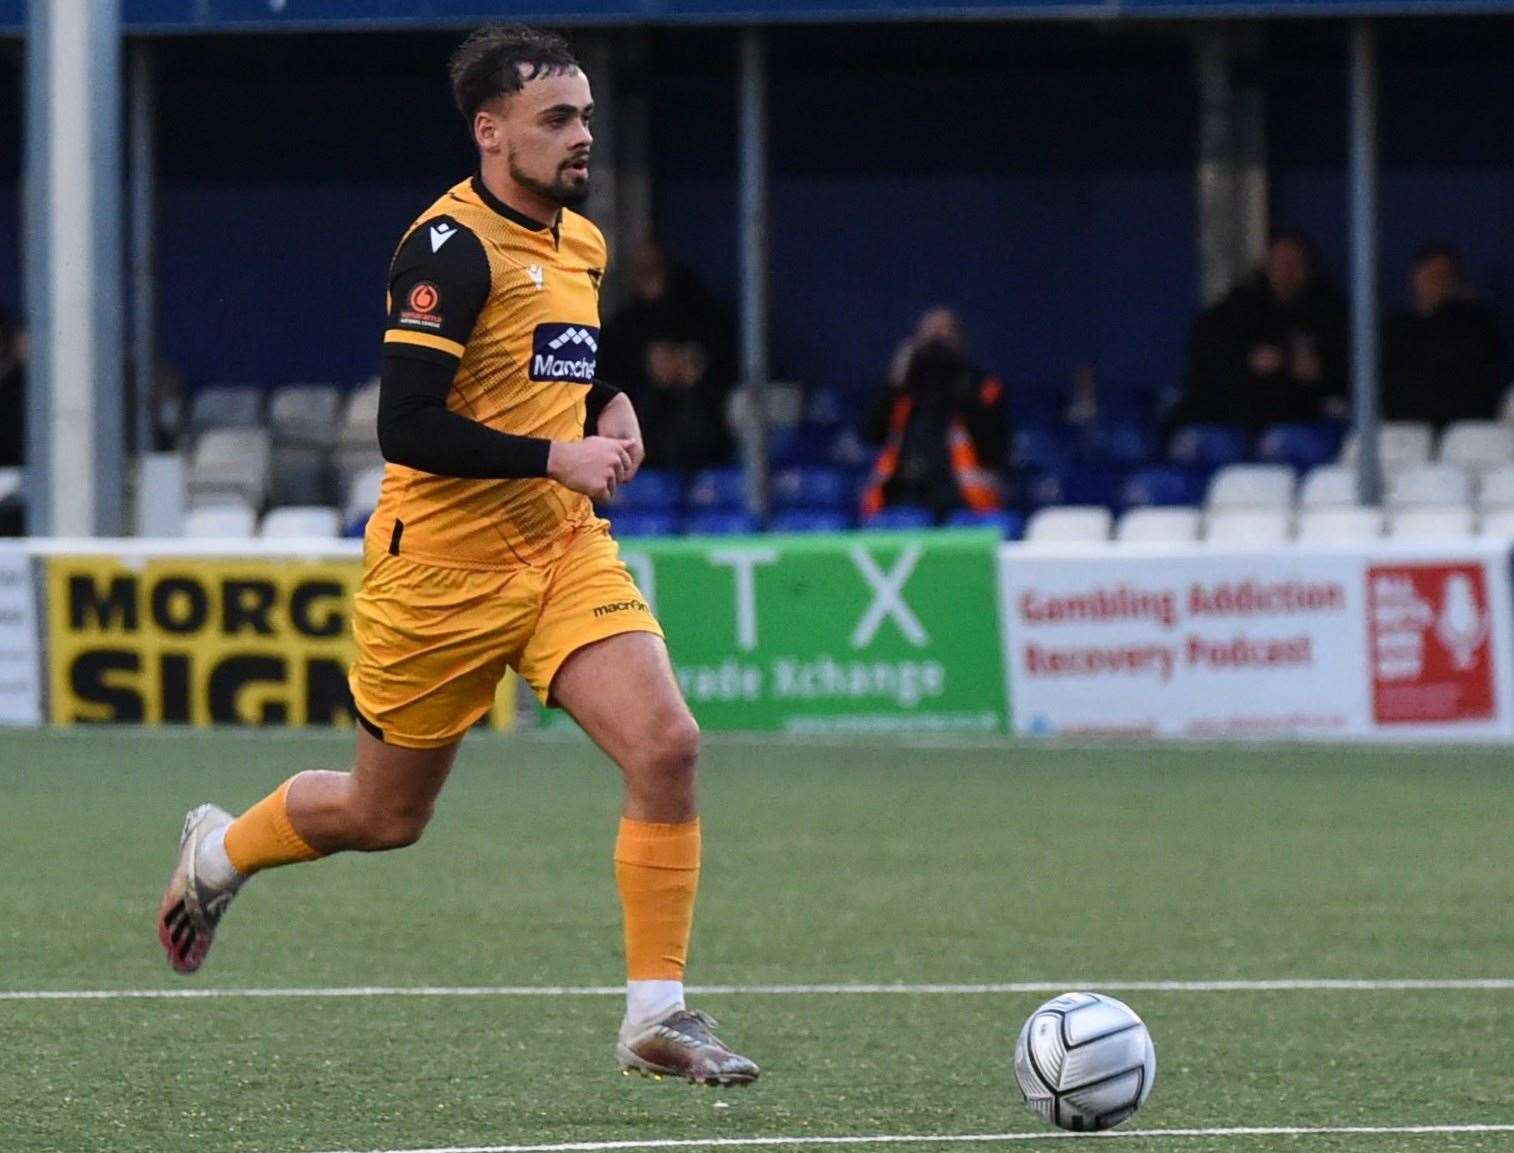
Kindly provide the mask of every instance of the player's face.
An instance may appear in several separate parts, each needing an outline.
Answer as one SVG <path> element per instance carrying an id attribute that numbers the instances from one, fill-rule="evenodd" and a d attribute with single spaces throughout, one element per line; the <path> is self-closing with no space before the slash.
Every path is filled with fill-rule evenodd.
<path id="1" fill-rule="evenodd" d="M 503 111 L 510 176 L 516 183 L 549 203 L 560 206 L 577 206 L 588 197 L 593 104 L 588 79 L 581 71 L 566 74 L 545 76 L 526 82 L 521 91 L 507 100 Z"/>

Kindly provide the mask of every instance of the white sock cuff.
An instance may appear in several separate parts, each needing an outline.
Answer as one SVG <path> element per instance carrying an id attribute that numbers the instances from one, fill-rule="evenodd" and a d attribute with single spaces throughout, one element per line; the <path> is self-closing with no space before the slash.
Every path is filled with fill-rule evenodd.
<path id="1" fill-rule="evenodd" d="M 627 982 L 627 1002 L 626 1017 L 632 1025 L 638 1026 L 650 1023 L 663 1017 L 673 1010 L 684 1007 L 684 982 L 671 980 L 633 980 Z"/>

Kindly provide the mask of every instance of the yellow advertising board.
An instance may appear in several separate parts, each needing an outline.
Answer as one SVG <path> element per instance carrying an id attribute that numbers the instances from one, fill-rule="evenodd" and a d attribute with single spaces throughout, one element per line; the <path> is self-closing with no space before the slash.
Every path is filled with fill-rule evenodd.
<path id="1" fill-rule="evenodd" d="M 362 575 L 358 559 L 156 557 L 48 556 L 49 717 L 54 724 L 105 723 L 278 726 L 351 725 L 355 719 L 346 674 L 354 655 L 349 610 Z M 510 727 L 514 678 L 505 679 L 492 722 L 498 727 Z"/>

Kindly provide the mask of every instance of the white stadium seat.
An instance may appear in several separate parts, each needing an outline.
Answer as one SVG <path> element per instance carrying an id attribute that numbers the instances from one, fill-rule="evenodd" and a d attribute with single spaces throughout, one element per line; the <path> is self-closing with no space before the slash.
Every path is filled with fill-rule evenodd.
<path id="1" fill-rule="evenodd" d="M 1301 508 L 1346 507 L 1356 506 L 1358 497 L 1356 469 L 1341 465 L 1323 465 L 1315 468 L 1307 474 L 1300 488 L 1299 503 Z"/>
<path id="2" fill-rule="evenodd" d="M 23 470 L 17 467 L 0 468 L 0 500 L 3 500 L 21 491 L 23 478 Z"/>
<path id="3" fill-rule="evenodd" d="M 1120 518 L 1115 532 L 1116 539 L 1122 542 L 1163 543 L 1193 542 L 1199 538 L 1202 519 L 1200 509 L 1184 507 L 1139 507 L 1128 510 Z"/>
<path id="4" fill-rule="evenodd" d="M 271 395 L 269 406 L 269 420 L 275 444 L 279 446 L 295 445 L 328 449 L 337 439 L 342 398 L 334 385 L 326 384 L 282 386 Z"/>
<path id="5" fill-rule="evenodd" d="M 1483 472 L 1514 461 L 1514 428 L 1500 421 L 1456 421 L 1448 427 L 1442 435 L 1439 447 L 1439 458 L 1443 463 L 1457 464 L 1471 471 Z"/>
<path id="6" fill-rule="evenodd" d="M 1434 438 L 1432 427 L 1427 422 L 1386 422 L 1380 426 L 1378 440 L 1380 464 L 1385 471 L 1390 472 L 1416 464 L 1430 462 Z M 1353 429 L 1344 442 L 1341 458 L 1342 463 L 1355 464 L 1359 450 L 1359 435 Z"/>
<path id="7" fill-rule="evenodd" d="M 1479 522 L 1479 535 L 1490 538 L 1505 539 L 1514 538 L 1514 508 L 1505 507 L 1483 513 Z"/>
<path id="8" fill-rule="evenodd" d="M 1397 539 L 1457 540 L 1469 538 L 1474 534 L 1475 518 L 1471 507 L 1402 508 L 1389 514 L 1389 535 Z"/>
<path id="9" fill-rule="evenodd" d="M 259 536 L 266 538 L 324 538 L 333 539 L 340 536 L 342 525 L 341 513 L 335 508 L 328 506 L 287 506 L 273 509 L 265 515 L 259 527 Z"/>
<path id="10" fill-rule="evenodd" d="M 1304 509 L 1300 512 L 1297 525 L 1297 539 L 1302 542 L 1321 543 L 1348 543 L 1379 539 L 1384 532 L 1384 514 L 1380 509 L 1364 506 L 1329 506 Z"/>
<path id="11" fill-rule="evenodd" d="M 184 537 L 199 539 L 216 538 L 252 538 L 257 515 L 247 503 L 232 501 L 221 503 L 192 508 L 185 516 L 183 524 Z"/>
<path id="12" fill-rule="evenodd" d="M 1483 510 L 1514 508 L 1514 463 L 1496 468 L 1484 474 L 1479 485 L 1478 504 Z"/>
<path id="13" fill-rule="evenodd" d="M 1208 508 L 1289 508 L 1293 505 L 1295 482 L 1293 470 L 1287 465 L 1257 464 L 1237 464 L 1224 467 L 1215 474 L 1209 485 L 1206 502 Z"/>
<path id="14" fill-rule="evenodd" d="M 345 524 L 350 525 L 372 513 L 378 502 L 384 473 L 384 466 L 380 464 L 364 470 L 351 478 L 344 501 L 342 517 Z"/>
<path id="15" fill-rule="evenodd" d="M 1387 482 L 1386 501 L 1390 508 L 1471 506 L 1472 490 L 1471 476 L 1461 466 L 1452 464 L 1423 464 L 1409 467 L 1389 477 Z"/>
<path id="16" fill-rule="evenodd" d="M 366 449 L 376 453 L 378 449 L 377 432 L 377 420 L 379 400 L 379 386 L 377 380 L 370 380 L 353 390 L 342 409 L 336 441 L 341 450 Z"/>
<path id="17" fill-rule="evenodd" d="M 192 505 L 216 504 L 224 497 L 236 497 L 255 507 L 261 504 L 268 488 L 270 455 L 270 437 L 265 429 L 240 428 L 208 430 L 195 445 L 188 473 L 188 491 Z"/>
<path id="18" fill-rule="evenodd" d="M 1112 516 L 1108 509 L 1097 506 L 1061 506 L 1040 509 L 1032 515 L 1025 533 L 1025 541 L 1033 543 L 1084 543 L 1108 541 L 1111 532 Z"/>
<path id="19" fill-rule="evenodd" d="M 1232 547 L 1263 547 L 1287 544 L 1292 538 L 1292 513 L 1290 508 L 1222 508 L 1209 511 L 1205 524 L 1205 542 Z"/>
<path id="20" fill-rule="evenodd" d="M 199 434 L 212 429 L 229 428 L 251 428 L 260 426 L 264 395 L 261 389 L 248 386 L 213 386 L 201 389 L 193 395 L 190 413 L 190 428 L 192 433 Z"/>

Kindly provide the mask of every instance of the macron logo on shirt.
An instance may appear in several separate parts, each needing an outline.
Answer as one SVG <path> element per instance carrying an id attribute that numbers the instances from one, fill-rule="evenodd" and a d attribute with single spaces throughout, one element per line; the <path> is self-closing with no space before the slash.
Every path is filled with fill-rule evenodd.
<path id="1" fill-rule="evenodd" d="M 443 223 L 431 226 L 430 231 L 430 236 L 433 253 L 437 252 L 458 230 L 456 226 Z"/>

